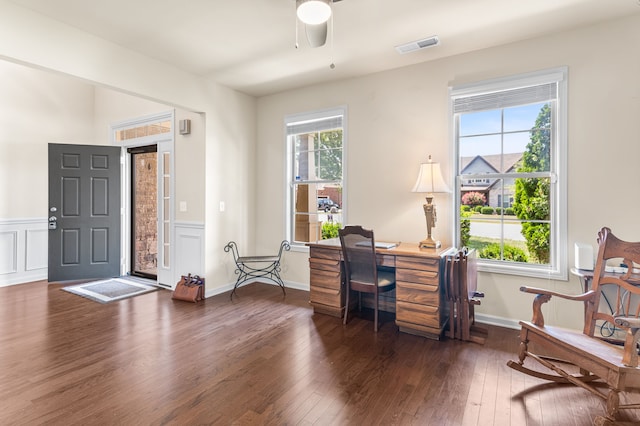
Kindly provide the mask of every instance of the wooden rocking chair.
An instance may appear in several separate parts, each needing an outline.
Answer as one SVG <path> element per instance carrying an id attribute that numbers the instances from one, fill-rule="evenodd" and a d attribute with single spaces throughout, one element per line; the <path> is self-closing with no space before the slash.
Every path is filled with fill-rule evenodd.
<path id="1" fill-rule="evenodd" d="M 606 416 L 596 419 L 597 425 L 625 423 L 613 423 L 619 409 L 640 409 L 640 404 L 620 405 L 620 393 L 640 390 L 640 369 L 638 365 L 638 342 L 640 335 L 640 277 L 638 273 L 640 262 L 640 242 L 632 243 L 623 241 L 615 237 L 608 228 L 602 228 L 598 234 L 599 250 L 591 289 L 583 294 L 571 296 L 543 289 L 521 287 L 521 291 L 537 295 L 533 302 L 533 318 L 531 322 L 521 321 L 520 345 L 518 361 L 508 361 L 510 367 L 532 376 L 560 383 L 571 383 L 588 391 L 606 401 Z M 545 325 L 541 307 L 554 296 L 585 303 L 585 320 L 583 333 Z M 527 358 L 537 361 L 551 372 L 546 373 L 528 368 L 523 364 Z M 625 273 L 607 272 L 607 265 L 625 265 Z M 592 380 L 607 384 L 608 390 L 604 391 L 591 384 Z M 579 373 L 571 374 L 563 364 L 579 366 Z M 544 354 L 531 352 L 530 346 Z M 556 358 L 547 356 L 552 353 Z M 596 329 L 601 334 L 596 336 Z"/>

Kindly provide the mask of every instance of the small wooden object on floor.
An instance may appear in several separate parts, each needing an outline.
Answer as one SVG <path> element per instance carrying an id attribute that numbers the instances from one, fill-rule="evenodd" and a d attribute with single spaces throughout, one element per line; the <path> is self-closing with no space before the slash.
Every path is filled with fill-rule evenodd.
<path id="1" fill-rule="evenodd" d="M 475 325 L 475 306 L 481 304 L 479 298 L 484 297 L 483 293 L 477 292 L 477 259 L 475 250 L 462 249 L 446 257 L 445 280 L 445 292 L 449 305 L 449 329 L 447 333 L 448 338 L 484 344 L 487 336 L 487 330 Z"/>

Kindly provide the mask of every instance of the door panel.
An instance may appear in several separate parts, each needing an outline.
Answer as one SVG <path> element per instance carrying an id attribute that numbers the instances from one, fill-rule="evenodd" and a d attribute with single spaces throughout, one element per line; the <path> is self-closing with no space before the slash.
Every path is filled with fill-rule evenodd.
<path id="1" fill-rule="evenodd" d="M 49 144 L 49 263 L 48 267 L 49 281 L 60 281 L 90 278 L 102 278 L 118 276 L 120 272 L 120 147 L 58 144 Z"/>

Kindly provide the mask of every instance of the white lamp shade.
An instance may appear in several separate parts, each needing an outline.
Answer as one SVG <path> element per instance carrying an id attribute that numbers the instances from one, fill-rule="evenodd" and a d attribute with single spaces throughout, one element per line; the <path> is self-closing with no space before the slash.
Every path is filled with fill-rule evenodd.
<path id="1" fill-rule="evenodd" d="M 331 15 L 331 11 L 330 0 L 296 0 L 296 11 L 298 19 L 306 24 L 317 25 L 328 21 Z"/>
<path id="2" fill-rule="evenodd" d="M 434 163 L 430 162 L 421 164 L 417 180 L 411 192 L 432 193 L 449 193 L 450 189 L 449 188 L 443 179 L 439 163 Z"/>

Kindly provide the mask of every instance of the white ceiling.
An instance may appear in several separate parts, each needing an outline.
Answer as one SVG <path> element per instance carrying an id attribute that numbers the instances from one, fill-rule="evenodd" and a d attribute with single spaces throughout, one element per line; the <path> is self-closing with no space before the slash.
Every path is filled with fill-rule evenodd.
<path id="1" fill-rule="evenodd" d="M 619 17 L 640 13 L 639 0 L 343 0 L 334 4 L 334 43 L 313 49 L 307 46 L 303 28 L 300 24 L 299 48 L 295 48 L 295 0 L 10 0 L 15 3 L 120 45 L 249 94 L 259 96 L 316 83 L 362 75 L 512 42 Z M 403 55 L 396 53 L 394 46 L 438 34 L 441 44 L 435 47 Z M 332 62 L 336 64 L 335 69 L 329 69 Z"/>

